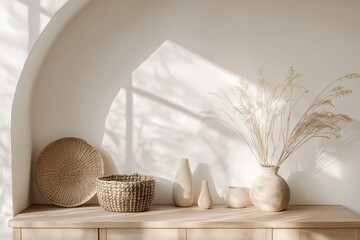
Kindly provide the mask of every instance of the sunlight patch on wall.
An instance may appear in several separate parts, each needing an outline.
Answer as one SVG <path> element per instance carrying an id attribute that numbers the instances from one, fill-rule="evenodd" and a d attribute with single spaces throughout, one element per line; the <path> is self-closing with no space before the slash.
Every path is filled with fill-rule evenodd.
<path id="1" fill-rule="evenodd" d="M 39 23 L 40 27 L 40 31 L 42 31 L 44 29 L 51 19 L 51 17 L 44 14 L 40 14 L 40 21 Z"/>
<path id="2" fill-rule="evenodd" d="M 124 173 L 131 172 L 131 168 L 126 165 L 126 147 L 125 149 L 126 141 L 126 120 L 125 116 L 126 112 L 125 108 L 126 102 L 126 93 L 124 89 L 121 89 L 115 98 L 110 108 L 109 113 L 106 119 L 104 136 L 103 139 L 102 147 L 107 154 L 107 157 L 113 162 L 116 169 L 109 169 L 109 173 L 117 173 L 118 171 Z"/>
<path id="3" fill-rule="evenodd" d="M 0 117 L 0 177 L 0 239 L 7 239 L 11 233 L 11 229 L 7 227 L 7 221 L 13 216 L 12 185 L 11 146 L 11 112 L 13 99 L 17 82 L 27 51 L 27 30 L 24 26 L 27 22 L 27 7 L 16 1 L 12 2 L 8 1 L 0 1 L 0 53 L 0 96 L 1 100 Z"/>
<path id="4" fill-rule="evenodd" d="M 133 72 L 131 84 L 125 91 L 121 90 L 113 102 L 106 120 L 106 127 L 102 146 L 107 152 L 119 172 L 140 172 L 158 176 L 158 192 L 156 202 L 171 202 L 171 188 L 180 157 L 189 158 L 194 177 L 196 192 L 200 191 L 201 179 L 208 179 L 213 190 L 215 202 L 222 202 L 222 195 L 227 185 L 242 185 L 249 186 L 252 179 L 248 177 L 248 170 L 255 167 L 256 163 L 247 147 L 233 132 L 222 125 L 214 122 L 203 124 L 199 111 L 212 109 L 214 105 L 221 106 L 218 99 L 209 94 L 219 88 L 226 89 L 236 82 L 238 77 L 232 73 L 212 63 L 169 40 L 167 40 Z M 126 101 L 126 94 L 130 94 L 132 100 L 131 107 Z M 127 150 L 126 144 L 131 144 L 131 159 Z M 130 166 L 125 161 L 131 161 Z M 131 112 L 127 108 L 132 107 Z M 130 119 L 128 114 L 132 114 Z"/>
<path id="5" fill-rule="evenodd" d="M 5 239 L 10 238 L 11 229 L 7 227 L 7 221 L 13 216 L 13 203 L 12 176 L 11 133 L 11 112 L 15 91 L 26 57 L 40 33 L 47 24 L 53 14 L 39 13 L 39 1 L 19 0 L 16 1 L 0 1 L 0 49 L 1 53 L 0 60 L 0 96 L 2 100 L 0 111 L 0 166 L 1 164 L 0 176 L 0 239 Z M 66 0 L 61 1 L 56 1 L 58 10 Z M 42 19 L 41 27 L 38 19 Z"/>
<path id="6" fill-rule="evenodd" d="M 39 0 L 40 2 L 39 6 L 40 6 L 42 12 L 47 15 L 51 16 L 57 12 L 61 7 L 69 1 L 69 0 L 60 0 L 55 1 L 51 0 Z"/>
<path id="7" fill-rule="evenodd" d="M 70 0 L 60 0 L 55 1 L 49 0 L 38 0 L 40 1 L 39 5 L 39 9 L 40 23 L 39 22 L 40 28 L 40 32 L 44 29 L 51 19 L 54 14 L 65 4 Z"/>
<path id="8" fill-rule="evenodd" d="M 342 163 L 336 160 L 336 159 L 332 159 L 333 163 L 332 164 L 328 166 L 323 168 L 321 173 L 327 175 L 329 178 L 337 180 L 341 180 L 343 178 L 342 169 Z M 332 157 L 330 156 L 325 156 L 328 157 Z"/>

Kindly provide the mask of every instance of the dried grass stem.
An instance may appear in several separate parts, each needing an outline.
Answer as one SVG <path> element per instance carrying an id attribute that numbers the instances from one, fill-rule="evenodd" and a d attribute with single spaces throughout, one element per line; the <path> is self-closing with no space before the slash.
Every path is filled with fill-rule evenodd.
<path id="1" fill-rule="evenodd" d="M 360 74 L 354 73 L 346 75 L 333 81 L 320 92 L 308 106 L 300 117 L 296 117 L 295 110 L 304 97 L 309 91 L 304 87 L 296 83 L 302 76 L 291 67 L 285 82 L 277 86 L 270 91 L 266 89 L 261 69 L 258 83 L 255 88 L 244 81 L 240 81 L 231 88 L 230 95 L 222 90 L 211 94 L 224 101 L 226 105 L 231 107 L 229 111 L 222 108 L 215 111 L 203 111 L 204 120 L 215 119 L 232 128 L 238 135 L 242 137 L 261 166 L 275 166 L 279 167 L 292 154 L 310 140 L 316 138 L 340 138 L 340 123 L 353 121 L 348 115 L 338 113 L 334 113 L 324 108 L 334 107 L 333 100 L 351 94 L 352 90 L 336 85 L 342 81 L 360 78 Z"/>

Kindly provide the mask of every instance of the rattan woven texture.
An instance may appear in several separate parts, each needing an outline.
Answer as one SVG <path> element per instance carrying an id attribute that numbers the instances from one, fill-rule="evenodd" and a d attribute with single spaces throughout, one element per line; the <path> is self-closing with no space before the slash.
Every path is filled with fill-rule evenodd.
<path id="1" fill-rule="evenodd" d="M 56 205 L 64 207 L 74 207 L 82 205 L 91 199 L 96 193 L 96 179 L 104 174 L 104 170 L 103 161 L 100 153 L 93 147 L 83 140 L 78 138 L 69 137 L 59 139 L 51 143 L 44 148 L 37 159 L 35 167 L 35 182 L 39 191 L 47 200 Z"/>
<path id="2" fill-rule="evenodd" d="M 97 183 L 97 194 L 100 204 L 105 210 L 115 212 L 139 212 L 146 211 L 150 207 L 155 195 L 155 177 L 138 174 L 133 174 L 129 175 L 112 175 L 98 178 Z"/>

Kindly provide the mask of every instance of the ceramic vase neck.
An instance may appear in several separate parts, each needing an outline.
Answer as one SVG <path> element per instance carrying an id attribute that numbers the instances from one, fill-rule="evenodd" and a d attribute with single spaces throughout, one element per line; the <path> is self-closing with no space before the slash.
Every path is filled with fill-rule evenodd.
<path id="1" fill-rule="evenodd" d="M 186 158 L 181 158 L 180 161 L 180 165 L 189 165 L 189 160 Z"/>
<path id="2" fill-rule="evenodd" d="M 268 175 L 273 175 L 275 174 L 276 176 L 279 168 L 280 167 L 261 167 L 263 172 L 263 174 Z"/>

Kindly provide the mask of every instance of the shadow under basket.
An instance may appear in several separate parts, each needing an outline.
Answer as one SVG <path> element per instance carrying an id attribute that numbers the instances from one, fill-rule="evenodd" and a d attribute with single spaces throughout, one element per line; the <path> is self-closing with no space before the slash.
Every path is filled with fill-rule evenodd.
<path id="1" fill-rule="evenodd" d="M 105 210 L 113 212 L 139 212 L 146 211 L 150 206 L 154 198 L 155 192 L 155 177 L 138 174 L 132 174 L 130 175 L 113 175 L 101 177 L 98 178 L 96 183 L 97 191 L 97 196 L 100 204 Z"/>

